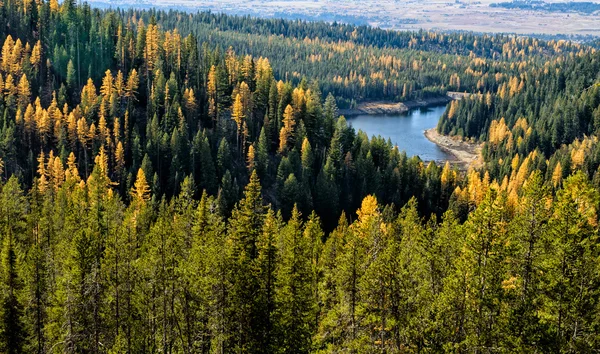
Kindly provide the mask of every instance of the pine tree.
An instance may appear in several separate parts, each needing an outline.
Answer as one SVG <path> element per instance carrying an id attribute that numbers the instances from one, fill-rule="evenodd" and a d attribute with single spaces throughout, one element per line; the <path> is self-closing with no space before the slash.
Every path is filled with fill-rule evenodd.
<path id="1" fill-rule="evenodd" d="M 290 173 L 283 183 L 280 190 L 279 197 L 281 208 L 282 213 L 285 219 L 287 219 L 291 216 L 293 208 L 297 208 L 297 204 L 300 199 L 301 192 L 300 188 L 301 188 L 300 184 L 294 174 Z"/>
<path id="2" fill-rule="evenodd" d="M 231 280 L 232 285 L 231 294 L 231 304 L 233 312 L 230 325 L 234 327 L 233 339 L 237 350 L 246 351 L 254 351 L 259 350 L 255 331 L 260 327 L 256 324 L 262 322 L 262 313 L 253 306 L 254 296 L 259 289 L 258 279 L 252 275 L 258 255 L 257 241 L 263 226 L 265 210 L 261 194 L 261 186 L 255 170 L 251 176 L 250 181 L 245 190 L 244 197 L 233 211 L 229 222 L 228 233 L 228 243 L 231 247 L 232 267 Z"/>
<path id="3" fill-rule="evenodd" d="M 506 246 L 507 226 L 509 221 L 505 194 L 490 190 L 475 212 L 470 215 L 466 227 L 466 231 L 468 235 L 466 242 L 466 250 L 463 255 L 466 267 L 471 269 L 467 283 L 468 291 L 466 295 L 471 299 L 467 314 L 470 327 L 467 332 L 466 347 L 494 347 L 499 345 L 505 333 L 501 330 L 502 326 L 500 321 L 505 315 L 500 309 L 505 293 L 504 289 L 507 285 L 504 278 L 506 273 L 506 260 L 512 250 Z"/>
<path id="4" fill-rule="evenodd" d="M 432 302 L 431 285 L 427 272 L 427 260 L 425 254 L 425 230 L 421 223 L 417 208 L 416 201 L 413 197 L 402 209 L 395 225 L 399 234 L 391 234 L 381 260 L 383 264 L 379 286 L 381 290 L 383 284 L 391 284 L 383 287 L 389 292 L 386 297 L 391 305 L 388 315 L 389 319 L 385 317 L 379 319 L 382 326 L 387 325 L 391 327 L 389 334 L 391 341 L 395 344 L 391 347 L 397 351 L 411 343 L 418 351 L 425 339 L 424 333 L 426 333 L 430 325 L 429 321 L 428 304 Z M 385 301 L 380 298 L 381 294 L 377 294 L 375 300 L 378 306 L 385 305 Z M 386 340 L 386 334 L 380 332 L 379 336 L 384 348 Z M 421 318 L 424 320 L 417 323 L 412 322 L 412 318 Z M 399 311 L 399 307 L 406 310 Z"/>
<path id="5" fill-rule="evenodd" d="M 23 281 L 21 276 L 23 268 L 21 264 L 22 257 L 20 255 L 24 232 L 27 202 L 16 177 L 12 176 L 1 188 L 0 199 L 0 234 L 2 245 L 2 250 L 0 254 L 2 256 L 0 269 L 2 294 L 0 298 L 2 302 L 2 320 L 0 332 L 0 348 L 7 353 L 22 353 L 28 335 L 24 326 L 23 307 L 21 295 L 23 288 Z"/>
<path id="6" fill-rule="evenodd" d="M 259 137 L 257 150 L 256 155 L 256 166 L 258 175 L 264 180 L 267 174 L 269 166 L 269 144 L 265 130 L 263 126 Z"/>
<path id="7" fill-rule="evenodd" d="M 514 267 L 511 271 L 513 281 L 516 280 L 512 290 L 516 292 L 514 296 L 514 303 L 511 307 L 511 322 L 515 328 L 514 341 L 525 347 L 532 347 L 538 342 L 544 340 L 540 337 L 544 332 L 535 313 L 540 312 L 536 305 L 541 302 L 539 298 L 541 281 L 540 272 L 543 271 L 542 265 L 546 257 L 544 249 L 549 243 L 547 225 L 550 215 L 550 197 L 548 189 L 543 184 L 539 171 L 531 175 L 523 189 L 523 195 L 519 205 L 518 213 L 511 224 L 511 233 L 518 244 L 513 263 Z"/>
<path id="8" fill-rule="evenodd" d="M 239 198 L 239 190 L 238 185 L 236 180 L 234 180 L 229 170 L 226 170 L 221 181 L 221 186 L 219 190 L 217 201 L 220 209 L 219 212 L 226 217 L 231 215 L 231 212 Z"/>
<path id="9" fill-rule="evenodd" d="M 257 331 L 259 346 L 266 353 L 273 353 L 277 351 L 276 330 L 276 310 L 275 295 L 277 279 L 276 274 L 278 266 L 278 254 L 277 245 L 278 241 L 277 237 L 279 234 L 282 222 L 280 216 L 275 214 L 273 210 L 269 208 L 266 215 L 262 231 L 257 241 L 258 256 L 256 260 L 256 273 L 259 288 L 259 292 L 254 305 L 263 316 L 262 320 L 259 323 L 259 330 Z"/>
<path id="10" fill-rule="evenodd" d="M 591 188 L 584 174 L 580 172 L 566 179 L 563 189 L 559 193 L 549 225 L 550 232 L 552 236 L 551 255 L 548 260 L 549 271 L 544 278 L 543 283 L 544 292 L 548 297 L 544 299 L 555 336 L 555 350 L 568 350 L 585 351 L 590 349 L 589 344 L 596 340 L 598 334 L 581 326 L 581 323 L 590 323 L 594 305 L 590 300 L 598 296 L 597 278 L 594 274 L 596 268 L 593 261 L 597 256 L 597 249 L 595 245 L 595 235 L 597 231 L 597 218 L 598 194 L 596 190 Z"/>
<path id="11" fill-rule="evenodd" d="M 281 261 L 277 271 L 277 281 L 275 298 L 277 309 L 277 323 L 280 342 L 278 346 L 281 350 L 302 353 L 307 353 L 311 351 L 311 337 L 316 307 L 313 290 L 314 275 L 312 267 L 312 252 L 310 235 L 302 232 L 302 224 L 298 210 L 294 208 L 289 222 L 282 230 L 282 239 L 279 251 Z"/>
<path id="12" fill-rule="evenodd" d="M 314 158 L 311 145 L 308 138 L 304 138 L 302 145 L 301 155 L 302 163 L 302 178 L 303 182 L 307 183 L 312 182 L 313 172 Z"/>
<path id="13" fill-rule="evenodd" d="M 313 321 L 311 329 L 311 333 L 315 333 L 315 330 L 318 328 L 320 311 L 319 294 L 319 286 L 323 273 L 322 263 L 320 258 L 323 251 L 323 242 L 325 238 L 325 235 L 322 229 L 320 219 L 314 211 L 312 211 L 305 225 L 304 233 L 304 237 L 310 240 L 310 258 L 312 277 L 312 282 L 311 286 L 312 290 L 312 300 L 315 305 L 315 310 L 313 314 Z"/>
<path id="14" fill-rule="evenodd" d="M 339 271 L 343 270 L 340 264 L 346 242 L 345 238 L 349 235 L 348 222 L 345 214 L 341 214 L 336 230 L 330 233 L 323 247 L 318 266 L 322 273 L 319 279 L 318 291 L 320 309 L 318 318 L 319 324 L 315 336 L 315 345 L 319 350 L 335 343 L 339 345 L 344 343 L 342 341 L 344 334 L 348 332 L 348 326 L 341 326 L 339 321 L 342 309 L 341 305 L 344 298 L 339 292 L 342 288 L 337 286 L 344 284 L 339 281 Z"/>
<path id="15" fill-rule="evenodd" d="M 183 261 L 184 241 L 180 233 L 174 232 L 170 226 L 173 219 L 173 212 L 163 199 L 160 206 L 158 220 L 153 224 L 148 237 L 145 253 L 143 252 L 140 260 L 139 269 L 142 276 L 142 290 L 150 295 L 142 308 L 144 315 L 147 319 L 154 318 L 155 324 L 149 339 L 153 342 L 155 350 L 169 352 L 181 344 L 177 329 L 175 308 L 176 294 L 182 292 L 176 271 L 179 264 Z"/>
<path id="16" fill-rule="evenodd" d="M 328 141 L 333 135 L 335 128 L 335 124 L 338 118 L 339 113 L 337 105 L 334 96 L 330 93 L 326 98 L 323 110 L 324 118 L 324 125 L 325 141 Z"/>
<path id="17" fill-rule="evenodd" d="M 197 162 L 201 168 L 199 175 L 200 180 L 199 187 L 206 189 L 209 193 L 214 193 L 216 189 L 217 180 L 216 179 L 216 173 L 214 164 L 209 143 L 208 137 L 200 138 L 200 144 L 198 154 L 198 158 Z"/>
<path id="18" fill-rule="evenodd" d="M 232 163 L 232 159 L 231 150 L 229 144 L 225 138 L 222 138 L 219 144 L 217 152 L 217 169 L 218 175 L 222 177 L 226 171 L 231 167 Z"/>
<path id="19" fill-rule="evenodd" d="M 464 337 L 465 311 L 466 277 L 469 271 L 459 260 L 465 239 L 465 235 L 462 227 L 452 211 L 447 211 L 443 216 L 441 224 L 436 224 L 437 220 L 429 223 L 430 227 L 425 237 L 424 255 L 429 265 L 428 271 L 431 282 L 431 290 L 433 298 L 431 308 L 433 312 L 441 314 L 432 320 L 431 329 L 431 348 L 457 347 Z"/>
<path id="20" fill-rule="evenodd" d="M 192 230 L 193 238 L 189 257 L 184 267 L 182 276 L 188 288 L 185 307 L 189 310 L 184 322 L 185 333 L 189 333 L 187 340 L 187 349 L 191 351 L 207 352 L 211 350 L 217 352 L 226 351 L 231 345 L 229 341 L 229 334 L 225 325 L 227 320 L 229 284 L 226 280 L 229 263 L 228 253 L 223 251 L 223 245 L 225 241 L 225 224 L 216 211 L 215 200 L 204 192 L 198 205 Z"/>
<path id="21" fill-rule="evenodd" d="M 379 300 L 378 293 L 382 287 L 377 281 L 382 276 L 372 269 L 377 268 L 379 262 L 384 262 L 379 257 L 386 257 L 382 253 L 388 250 L 385 238 L 381 225 L 381 213 L 376 198 L 372 196 L 367 196 L 362 200 L 361 208 L 357 211 L 358 219 L 352 226 L 352 235 L 348 240 L 343 261 L 344 266 L 341 280 L 342 279 L 348 283 L 343 287 L 349 312 L 344 313 L 346 320 L 350 319 L 349 328 L 349 337 L 345 338 L 345 344 L 368 351 L 376 349 L 370 346 L 361 347 L 359 343 L 365 341 L 374 341 L 374 338 L 370 338 L 369 328 L 376 326 L 381 328 L 381 324 L 385 322 L 385 312 L 381 311 L 380 301 L 376 302 L 372 298 Z M 372 318 L 362 318 L 359 311 L 364 307 L 371 308 L 372 312 L 381 314 Z M 386 279 L 388 286 L 393 286 L 393 279 Z M 377 337 L 381 340 L 381 333 L 377 333 Z M 371 253 L 377 257 L 367 257 Z M 373 302 L 378 305 L 373 306 Z"/>
<path id="22" fill-rule="evenodd" d="M 6 353 L 21 353 L 23 349 L 26 339 L 26 335 L 23 320 L 23 307 L 20 302 L 19 293 L 22 285 L 18 275 L 19 264 L 17 262 L 17 256 L 14 243 L 14 236 L 10 233 L 5 236 L 3 241 L 2 260 L 3 279 L 2 284 L 3 291 L 2 302 L 2 319 L 1 344 L 2 350 Z"/>

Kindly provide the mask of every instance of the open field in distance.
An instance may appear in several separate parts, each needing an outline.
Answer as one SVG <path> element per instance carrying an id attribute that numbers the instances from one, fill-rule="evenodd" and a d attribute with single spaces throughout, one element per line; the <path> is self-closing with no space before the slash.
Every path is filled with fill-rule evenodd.
<path id="1" fill-rule="evenodd" d="M 90 0 L 92 4 L 98 6 L 116 7 L 131 6 L 146 8 L 155 6 L 161 8 L 175 8 L 195 11 L 200 10 L 245 15 L 313 20 L 336 21 L 357 24 L 364 24 L 391 29 L 421 29 L 450 31 L 455 30 L 527 34 L 545 34 L 600 35 L 600 12 L 586 13 L 573 11 L 564 13 L 524 9 L 514 9 L 489 6 L 506 0 L 480 0 L 476 1 L 462 0 L 348 0 L 344 1 L 312 0 L 287 1 L 283 0 L 248 0 L 244 1 L 226 0 L 209 1 L 205 0 L 133 0 L 129 1 L 115 0 Z M 592 0 L 587 3 L 600 3 Z"/>

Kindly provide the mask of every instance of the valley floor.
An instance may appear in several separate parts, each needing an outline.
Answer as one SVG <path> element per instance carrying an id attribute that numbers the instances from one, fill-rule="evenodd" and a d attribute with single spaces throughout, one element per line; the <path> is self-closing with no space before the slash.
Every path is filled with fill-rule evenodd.
<path id="1" fill-rule="evenodd" d="M 316 20 L 345 22 L 360 25 L 367 24 L 385 29 L 404 30 L 417 30 L 421 29 L 447 31 L 466 31 L 525 34 L 551 34 L 600 35 L 600 16 L 596 13 L 560 12 L 538 11 L 497 7 L 490 7 L 491 4 L 505 2 L 506 0 L 451 1 L 441 0 L 349 0 L 345 1 L 305 0 L 286 1 L 276 0 L 221 0 L 217 1 L 193 0 L 90 0 L 94 6 L 109 7 L 131 7 L 148 8 L 152 7 L 185 9 L 194 12 L 199 10 L 204 11 L 222 12 L 230 14 L 308 20 Z M 552 0 L 551 2 L 567 2 L 564 0 Z M 599 0 L 590 0 L 595 3 Z"/>

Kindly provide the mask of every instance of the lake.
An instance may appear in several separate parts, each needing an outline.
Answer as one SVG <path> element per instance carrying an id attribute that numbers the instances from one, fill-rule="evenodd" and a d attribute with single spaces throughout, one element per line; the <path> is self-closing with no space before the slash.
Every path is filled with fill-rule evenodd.
<path id="1" fill-rule="evenodd" d="M 415 109 L 403 114 L 391 115 L 360 115 L 347 117 L 347 123 L 357 131 L 361 130 L 366 133 L 369 137 L 376 136 L 380 136 L 386 139 L 390 138 L 393 144 L 398 146 L 400 151 L 405 150 L 408 156 L 418 155 L 423 161 L 440 161 L 449 159 L 449 155 L 425 137 L 424 131 L 437 126 L 439 119 L 445 111 L 446 106 L 438 106 L 429 108 Z"/>

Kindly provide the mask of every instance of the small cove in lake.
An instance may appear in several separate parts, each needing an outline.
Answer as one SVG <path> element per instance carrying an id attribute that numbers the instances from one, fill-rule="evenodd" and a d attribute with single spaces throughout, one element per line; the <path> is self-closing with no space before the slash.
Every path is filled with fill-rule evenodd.
<path id="1" fill-rule="evenodd" d="M 367 134 L 370 138 L 374 136 L 380 136 L 386 139 L 391 139 L 393 145 L 397 145 L 400 151 L 405 150 L 408 156 L 418 155 L 423 161 L 439 161 L 452 160 L 453 157 L 434 143 L 428 140 L 424 134 L 425 130 L 436 127 L 440 118 L 446 109 L 446 105 L 433 107 L 413 109 L 403 114 L 383 115 L 385 114 L 365 115 L 359 115 L 347 117 L 347 123 L 357 131 L 361 130 Z"/>

